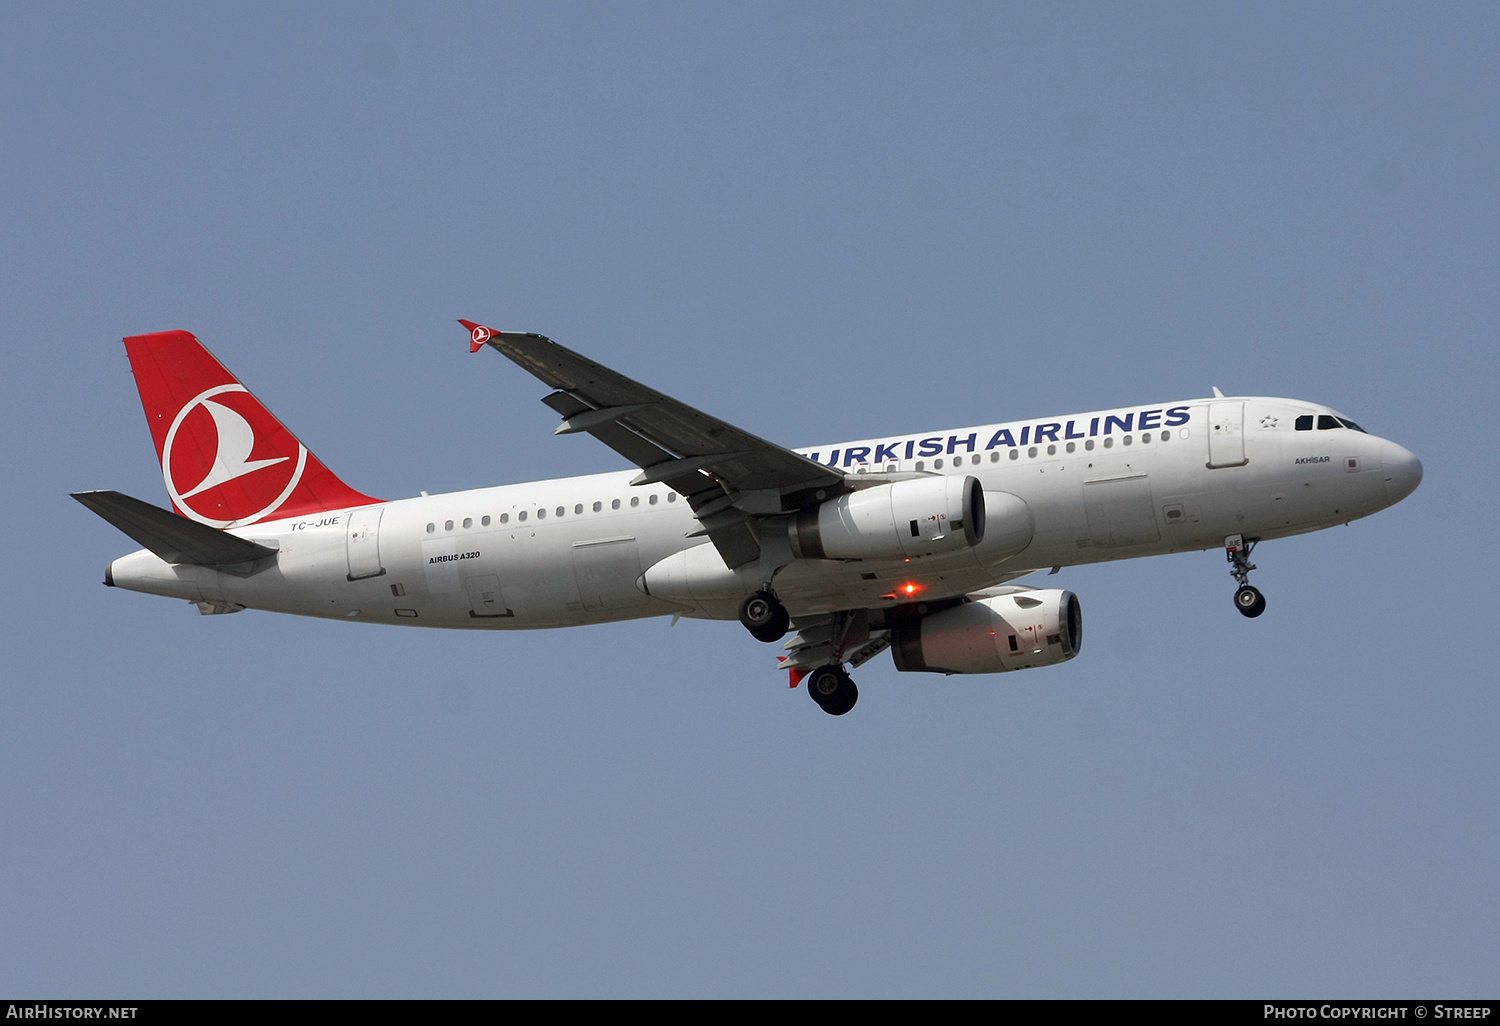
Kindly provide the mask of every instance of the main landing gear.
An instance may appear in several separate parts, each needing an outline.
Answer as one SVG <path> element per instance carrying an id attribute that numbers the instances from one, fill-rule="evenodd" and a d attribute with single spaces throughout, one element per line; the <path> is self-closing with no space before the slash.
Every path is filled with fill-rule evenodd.
<path id="1" fill-rule="evenodd" d="M 785 635 L 790 625 L 789 614 L 774 594 L 766 590 L 760 590 L 743 599 L 739 609 L 739 620 L 755 639 L 768 643 L 777 641 Z"/>
<path id="2" fill-rule="evenodd" d="M 822 709 L 831 715 L 841 716 L 849 712 L 858 700 L 858 688 L 840 663 L 831 663 L 812 670 L 805 678 L 807 692 Z M 753 636 L 763 642 L 775 642 L 785 635 L 790 625 L 790 617 L 785 607 L 769 589 L 762 589 L 743 599 L 739 609 L 739 620 Z M 836 613 L 834 635 L 841 639 L 846 637 L 848 628 L 847 617 Z M 842 641 L 836 650 L 841 658 Z"/>
<path id="3" fill-rule="evenodd" d="M 831 715 L 840 716 L 850 711 L 858 700 L 858 690 L 850 675 L 839 666 L 826 665 L 813 670 L 806 678 L 807 692 L 823 710 Z"/>
<path id="4" fill-rule="evenodd" d="M 1266 609 L 1266 600 L 1259 590 L 1248 584 L 1248 574 L 1257 568 L 1248 559 L 1259 538 L 1244 539 L 1241 535 L 1227 537 L 1225 543 L 1227 559 L 1231 565 L 1231 573 L 1240 586 L 1234 596 L 1234 605 L 1242 615 L 1251 618 L 1260 616 Z"/>

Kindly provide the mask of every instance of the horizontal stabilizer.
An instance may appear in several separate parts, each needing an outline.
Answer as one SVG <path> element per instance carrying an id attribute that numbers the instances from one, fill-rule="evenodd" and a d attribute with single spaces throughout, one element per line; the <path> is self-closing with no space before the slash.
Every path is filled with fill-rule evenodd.
<path id="1" fill-rule="evenodd" d="M 144 547 L 167 562 L 211 566 L 240 564 L 275 555 L 276 550 L 221 531 L 116 491 L 101 490 L 73 493 L 73 497 Z"/>

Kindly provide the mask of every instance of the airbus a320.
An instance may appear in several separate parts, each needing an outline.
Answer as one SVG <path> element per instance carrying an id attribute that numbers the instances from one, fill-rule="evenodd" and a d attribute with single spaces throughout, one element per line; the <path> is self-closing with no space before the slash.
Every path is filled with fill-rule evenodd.
<path id="1" fill-rule="evenodd" d="M 1014 583 L 1041 569 L 1194 550 L 1222 549 L 1236 585 L 1233 606 L 1247 618 L 1262 615 L 1266 599 L 1248 582 L 1257 543 L 1345 523 L 1393 505 L 1418 487 L 1423 469 L 1414 454 L 1323 405 L 1294 399 L 1220 395 L 1053 417 L 889 436 L 794 449 L 764 440 L 608 369 L 540 335 L 496 330 L 464 319 L 472 353 L 492 347 L 549 387 L 543 402 L 562 418 L 557 434 L 587 433 L 616 451 L 634 470 L 384 501 L 360 493 L 332 473 L 188 331 L 167 331 L 124 339 L 173 510 L 112 491 L 79 492 L 74 497 L 144 547 L 107 565 L 106 585 L 189 600 L 205 615 L 256 609 L 368 623 L 471 629 L 553 628 L 665 615 L 734 620 L 765 643 L 783 642 L 778 665 L 828 713 L 842 716 L 859 696 L 849 671 L 889 647 L 897 670 L 957 674 L 995 673 L 1062 663 L 1080 653 L 1083 617 L 1073 592 Z"/>

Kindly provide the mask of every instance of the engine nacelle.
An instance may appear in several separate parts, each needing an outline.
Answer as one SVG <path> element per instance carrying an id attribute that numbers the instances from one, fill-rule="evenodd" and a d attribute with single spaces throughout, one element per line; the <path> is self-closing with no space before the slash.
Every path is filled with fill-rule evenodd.
<path id="1" fill-rule="evenodd" d="M 977 477 L 950 475 L 926 477 L 858 490 L 799 513 L 790 526 L 789 536 L 795 554 L 806 559 L 868 559 L 907 558 L 954 552 L 973 547 L 983 538 L 985 523 L 984 493 Z"/>
<path id="2" fill-rule="evenodd" d="M 1076 656 L 1081 646 L 1081 609 L 1077 597 L 1068 590 L 1029 590 L 969 602 L 924 616 L 915 622 L 898 624 L 892 631 L 892 653 L 897 670 L 954 673 L 993 673 L 1061 663 Z"/>

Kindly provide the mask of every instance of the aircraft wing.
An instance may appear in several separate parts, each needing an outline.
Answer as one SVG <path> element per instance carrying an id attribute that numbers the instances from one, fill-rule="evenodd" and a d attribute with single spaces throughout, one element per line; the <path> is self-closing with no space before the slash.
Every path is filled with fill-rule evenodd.
<path id="1" fill-rule="evenodd" d="M 471 333 L 471 352 L 487 344 L 556 390 L 542 401 L 565 418 L 556 433 L 588 432 L 643 470 L 631 484 L 662 483 L 686 497 L 706 533 L 730 568 L 735 568 L 759 557 L 759 543 L 748 522 L 757 517 L 790 512 L 848 490 L 844 474 L 740 429 L 641 384 L 537 334 L 497 331 L 467 320 L 459 320 Z"/>

